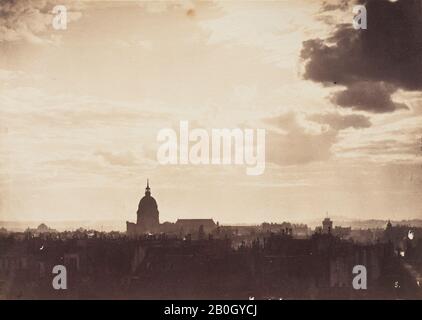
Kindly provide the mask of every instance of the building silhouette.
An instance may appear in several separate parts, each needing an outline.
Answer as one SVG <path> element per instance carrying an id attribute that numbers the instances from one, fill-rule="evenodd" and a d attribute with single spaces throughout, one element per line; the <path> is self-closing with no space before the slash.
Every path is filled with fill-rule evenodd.
<path id="1" fill-rule="evenodd" d="M 175 223 L 165 222 L 160 225 L 159 218 L 159 214 L 157 202 L 151 195 L 151 189 L 149 185 L 149 181 L 148 178 L 144 196 L 141 199 L 138 206 L 137 215 L 137 220 L 136 224 L 131 222 L 126 221 L 127 229 L 127 235 L 133 237 L 139 236 L 145 234 L 150 234 L 163 233 L 179 235 L 179 236 L 190 235 L 195 237 L 201 235 L 202 238 L 205 232 L 207 234 L 212 232 L 217 227 L 213 219 L 178 219 Z"/>
<path id="2" fill-rule="evenodd" d="M 145 195 L 140 201 L 138 206 L 137 215 L 137 224 L 142 226 L 146 231 L 151 230 L 155 230 L 159 225 L 159 213 L 157 203 L 155 199 L 151 195 L 151 190 L 149 186 L 149 180 L 147 180 L 147 185 L 145 191 Z"/>
<path id="3" fill-rule="evenodd" d="M 324 219 L 322 223 L 323 227 L 322 228 L 322 233 L 325 234 L 331 234 L 332 229 L 333 225 L 333 223 L 330 218 L 328 218 L 328 217 Z"/>
<path id="4" fill-rule="evenodd" d="M 137 223 L 126 222 L 127 226 L 127 235 L 135 235 L 147 233 L 154 233 L 158 231 L 160 226 L 159 219 L 159 215 L 158 206 L 156 201 L 151 195 L 151 189 L 149 186 L 149 180 L 147 180 L 147 185 L 145 191 L 145 195 L 141 199 L 138 206 L 137 215 Z"/>

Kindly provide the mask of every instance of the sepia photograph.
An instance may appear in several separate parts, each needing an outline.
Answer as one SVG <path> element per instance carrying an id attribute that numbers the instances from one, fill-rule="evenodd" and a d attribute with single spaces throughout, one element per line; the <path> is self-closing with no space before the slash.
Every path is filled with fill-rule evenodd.
<path id="1" fill-rule="evenodd" d="M 264 312 L 260 300 L 422 300 L 422 0 L 260 0 L 165 1 L 16 0 L 0 0 L 0 300 L 167 300 L 156 313 L 176 319 L 210 316 L 255 318 Z M 216 301 L 203 308 L 183 301 Z"/>

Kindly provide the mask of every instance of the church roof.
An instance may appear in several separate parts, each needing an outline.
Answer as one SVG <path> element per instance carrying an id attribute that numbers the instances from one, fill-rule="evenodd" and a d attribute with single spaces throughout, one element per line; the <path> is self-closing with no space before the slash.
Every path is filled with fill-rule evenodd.
<path id="1" fill-rule="evenodd" d="M 216 225 L 213 219 L 179 219 L 176 221 L 176 225 L 179 225 L 189 227 L 198 227 L 202 225 L 206 228 L 212 228 L 216 226 Z"/>

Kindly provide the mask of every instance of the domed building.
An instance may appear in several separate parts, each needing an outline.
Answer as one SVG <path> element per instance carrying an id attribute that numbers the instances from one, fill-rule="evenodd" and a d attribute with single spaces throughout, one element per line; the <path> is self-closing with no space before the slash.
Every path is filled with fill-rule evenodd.
<path id="1" fill-rule="evenodd" d="M 147 180 L 147 185 L 145 190 L 145 194 L 141 199 L 138 205 L 137 216 L 137 223 L 126 222 L 127 230 L 126 234 L 130 237 L 137 237 L 146 234 L 150 234 L 165 233 L 180 236 L 196 234 L 201 230 L 202 233 L 209 233 L 216 228 L 216 225 L 212 219 L 178 219 L 176 223 L 166 222 L 160 225 L 159 218 L 159 213 L 156 200 L 151 195 L 151 190 L 149 186 L 149 180 Z"/>
<path id="2" fill-rule="evenodd" d="M 145 191 L 145 195 L 140 201 L 138 206 L 137 215 L 137 224 L 144 226 L 145 229 L 156 229 L 159 225 L 159 213 L 157 203 L 155 199 L 151 195 L 151 191 L 149 186 L 149 182 L 147 179 L 147 185 Z"/>
<path id="3" fill-rule="evenodd" d="M 145 190 L 145 194 L 140 201 L 138 206 L 137 215 L 137 223 L 126 222 L 127 226 L 127 235 L 135 235 L 145 233 L 152 233 L 157 232 L 160 226 L 159 219 L 159 213 L 157 203 L 155 199 L 151 195 L 151 190 L 149 186 L 149 182 L 147 179 L 147 185 Z"/>

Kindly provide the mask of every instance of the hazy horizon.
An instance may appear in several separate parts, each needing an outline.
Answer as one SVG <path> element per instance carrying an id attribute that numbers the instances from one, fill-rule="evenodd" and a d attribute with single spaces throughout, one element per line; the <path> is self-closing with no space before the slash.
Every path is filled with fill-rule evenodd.
<path id="1" fill-rule="evenodd" d="M 23 1 L 0 3 L 0 60 L 0 220 L 45 221 L 136 221 L 136 211 L 148 179 L 160 213 L 160 221 L 175 221 L 179 218 L 212 218 L 223 223 L 244 223 L 318 220 L 326 215 L 357 219 L 403 219 L 422 218 L 422 67 L 419 61 L 421 35 L 413 8 L 417 2 L 370 2 L 367 31 L 352 29 L 353 7 L 359 1 L 212 1 L 208 2 L 84 1 L 59 1 L 67 6 L 69 14 L 67 30 L 53 30 L 51 9 L 57 1 Z M 262 128 L 266 130 L 266 169 L 261 176 L 247 176 L 243 166 L 199 165 L 160 165 L 157 161 L 157 132 L 164 128 L 177 128 L 184 119 L 194 128 Z M 393 5 L 400 7 L 407 24 L 387 18 Z"/>
<path id="2" fill-rule="evenodd" d="M 124 232 L 126 231 L 126 221 L 114 220 L 99 220 L 95 221 L 85 220 L 70 220 L 66 221 L 56 220 L 44 220 L 22 221 L 16 220 L 14 221 L 0 221 L 0 228 L 4 227 L 6 230 L 14 232 L 21 232 L 29 228 L 35 229 L 42 223 L 46 224 L 49 228 L 54 229 L 60 232 L 67 231 L 73 231 L 79 229 L 94 230 L 102 232 L 109 232 L 113 231 Z M 385 228 L 385 226 L 390 219 L 358 219 L 339 217 L 329 217 L 333 222 L 334 227 L 338 226 L 345 227 L 352 227 L 352 229 L 381 228 Z M 265 221 L 247 224 L 242 223 L 218 221 L 220 226 L 230 226 L 234 227 L 239 226 L 258 226 L 265 222 L 266 223 L 282 223 L 303 224 L 312 229 L 321 226 L 323 218 L 319 219 L 300 221 Z M 411 227 L 422 227 L 422 219 L 405 219 L 403 220 L 391 220 L 392 225 L 407 225 Z M 161 223 L 166 222 L 176 222 L 174 221 L 161 221 Z M 181 217 L 181 219 L 186 219 L 186 217 Z"/>

